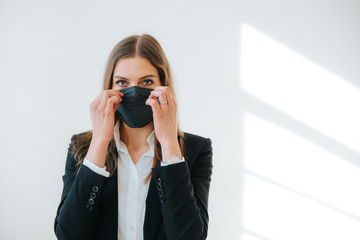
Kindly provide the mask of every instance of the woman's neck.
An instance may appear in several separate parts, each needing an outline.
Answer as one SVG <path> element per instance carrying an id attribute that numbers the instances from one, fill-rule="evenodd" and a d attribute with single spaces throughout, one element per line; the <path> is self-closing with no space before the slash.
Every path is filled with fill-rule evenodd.
<path id="1" fill-rule="evenodd" d="M 122 122 L 121 121 L 120 130 L 120 139 L 124 142 L 127 147 L 135 150 L 137 149 L 141 149 L 148 146 L 147 138 L 149 137 L 150 133 L 154 130 L 154 126 L 152 122 L 146 126 L 141 128 L 131 128 Z"/>

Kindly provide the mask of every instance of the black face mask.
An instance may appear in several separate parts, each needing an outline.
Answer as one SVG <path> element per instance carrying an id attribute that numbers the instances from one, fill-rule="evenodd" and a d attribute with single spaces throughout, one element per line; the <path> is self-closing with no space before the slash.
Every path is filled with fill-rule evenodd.
<path id="1" fill-rule="evenodd" d="M 129 127 L 134 128 L 141 128 L 147 125 L 153 121 L 153 114 L 151 106 L 144 104 L 150 95 L 150 93 L 155 89 L 144 88 L 136 86 L 131 87 L 119 90 L 121 92 L 125 94 L 121 97 L 122 101 L 120 102 L 116 111 L 121 120 L 123 120 Z"/>

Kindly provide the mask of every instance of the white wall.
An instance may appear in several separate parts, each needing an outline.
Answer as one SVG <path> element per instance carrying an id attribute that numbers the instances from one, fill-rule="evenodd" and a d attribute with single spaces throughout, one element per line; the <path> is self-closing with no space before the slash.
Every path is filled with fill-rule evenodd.
<path id="1" fill-rule="evenodd" d="M 316 1 L 304 0 L 282 1 L 188 1 L 90 1 L 6 1 L 0 0 L 0 183 L 0 239 L 55 239 L 53 224 L 62 189 L 62 179 L 67 148 L 71 135 L 92 128 L 88 106 L 100 91 L 106 59 L 114 45 L 123 38 L 131 34 L 149 33 L 157 38 L 166 52 L 175 75 L 183 130 L 212 138 L 214 151 L 214 169 L 209 202 L 209 240 L 228 239 L 254 240 L 337 239 L 360 239 L 360 194 L 358 184 L 360 180 L 360 67 L 360 14 L 359 1 Z"/>

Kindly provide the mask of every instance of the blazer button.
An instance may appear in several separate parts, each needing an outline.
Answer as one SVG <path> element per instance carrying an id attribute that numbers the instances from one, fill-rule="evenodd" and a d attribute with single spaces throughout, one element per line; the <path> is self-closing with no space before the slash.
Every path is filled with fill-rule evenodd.
<path id="1" fill-rule="evenodd" d="M 95 199 L 96 198 L 96 194 L 93 192 L 90 193 L 90 198 Z"/>
<path id="2" fill-rule="evenodd" d="M 88 204 L 87 203 L 86 208 L 88 211 L 92 211 L 92 206 Z"/>
<path id="3" fill-rule="evenodd" d="M 94 202 L 93 198 L 90 198 L 88 201 L 89 204 L 92 205 L 94 204 Z"/>
<path id="4" fill-rule="evenodd" d="M 160 184 L 159 185 L 158 183 L 157 188 L 160 192 L 163 188 L 164 187 Z"/>
<path id="5" fill-rule="evenodd" d="M 160 184 L 162 183 L 162 180 L 159 176 L 157 179 L 157 183 Z"/>
<path id="6" fill-rule="evenodd" d="M 95 184 L 92 188 L 92 190 L 94 193 L 98 192 L 99 189 L 98 188 Z"/>
<path id="7" fill-rule="evenodd" d="M 160 197 L 163 197 L 164 196 L 164 192 L 162 190 L 160 191 L 159 192 Z"/>

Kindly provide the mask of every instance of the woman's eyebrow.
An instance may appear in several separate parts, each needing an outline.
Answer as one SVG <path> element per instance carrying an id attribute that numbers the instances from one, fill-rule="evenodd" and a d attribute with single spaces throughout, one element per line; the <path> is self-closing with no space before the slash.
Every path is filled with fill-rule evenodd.
<path id="1" fill-rule="evenodd" d="M 140 78 L 141 79 L 152 77 L 156 77 L 157 76 L 153 75 L 149 74 L 151 75 L 146 75 Z M 118 78 L 127 80 L 127 78 L 126 77 L 118 76 L 120 75 L 116 75 L 112 78 Z"/>
<path id="2" fill-rule="evenodd" d="M 156 76 L 149 74 L 151 75 L 146 75 L 140 78 L 141 79 L 152 77 L 156 77 Z"/>
<path id="3" fill-rule="evenodd" d="M 116 78 L 127 79 L 127 78 L 120 76 L 116 75 L 112 78 Z"/>

